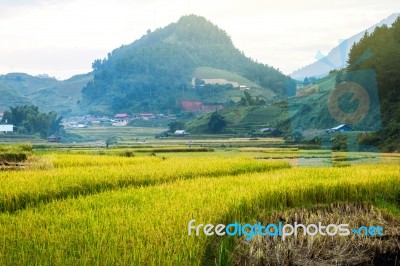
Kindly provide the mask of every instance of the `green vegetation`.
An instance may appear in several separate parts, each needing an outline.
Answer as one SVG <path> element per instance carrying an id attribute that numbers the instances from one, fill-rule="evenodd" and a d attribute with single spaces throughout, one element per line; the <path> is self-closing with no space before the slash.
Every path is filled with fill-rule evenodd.
<path id="1" fill-rule="evenodd" d="M 351 136 L 332 136 L 325 134 L 324 130 L 346 123 L 351 125 L 352 130 L 357 132 L 355 146 L 366 145 L 378 148 L 384 151 L 398 151 L 400 146 L 400 116 L 398 87 L 400 86 L 399 74 L 400 64 L 398 53 L 400 42 L 398 35 L 400 27 L 400 18 L 389 28 L 385 26 L 379 27 L 370 35 L 366 34 L 359 43 L 354 44 L 351 50 L 349 61 L 349 67 L 340 71 L 333 71 L 330 75 L 299 91 L 297 97 L 291 97 L 286 101 L 276 102 L 267 106 L 250 107 L 255 100 L 248 94 L 239 102 L 242 106 L 224 109 L 220 112 L 227 120 L 227 131 L 233 133 L 250 132 L 265 127 L 275 127 L 284 135 L 293 140 L 312 139 L 319 141 L 323 140 L 331 142 L 340 149 L 345 148 L 346 142 Z M 188 124 L 187 129 L 192 132 L 202 132 L 206 126 L 210 114 L 207 114 Z M 367 106 L 368 110 L 354 120 L 350 114 L 355 113 L 359 109 Z M 337 99 L 337 103 L 333 100 L 335 93 L 342 87 L 348 88 L 346 92 Z M 356 90 L 357 86 L 364 89 L 369 99 L 367 99 Z M 348 118 L 342 120 L 337 114 L 338 110 Z M 300 135 L 296 128 L 301 128 L 306 131 Z M 352 84 L 358 84 L 355 88 Z"/>
<path id="2" fill-rule="evenodd" d="M 227 125 L 225 131 L 232 134 L 245 133 L 250 133 L 253 131 L 258 131 L 262 128 L 272 127 L 276 128 L 280 131 L 284 131 L 288 129 L 288 125 L 287 123 L 289 115 L 287 102 L 278 102 L 273 104 L 260 106 L 250 106 L 226 108 L 217 112 L 226 120 Z M 210 118 L 211 114 L 205 114 L 197 119 L 188 123 L 186 128 L 189 132 L 194 133 L 207 132 L 207 124 Z"/>
<path id="3" fill-rule="evenodd" d="M 84 142 L 97 142 L 95 143 L 89 143 L 85 146 L 104 146 L 105 141 L 109 138 L 114 137 L 119 145 L 123 145 L 127 143 L 132 145 L 136 142 L 136 145 L 143 144 L 150 139 L 154 139 L 154 135 L 158 134 L 167 129 L 167 127 L 152 127 L 129 126 L 125 127 L 93 127 L 74 129 L 66 129 L 67 135 L 76 135 L 80 137 Z"/>
<path id="4" fill-rule="evenodd" d="M 17 145 L 0 145 L 0 171 L 2 165 L 6 165 L 10 163 L 16 163 L 25 161 L 31 153 L 32 151 L 32 145 L 28 144 L 21 144 Z"/>
<path id="5" fill-rule="evenodd" d="M 74 114 L 80 113 L 77 104 L 82 98 L 81 89 L 94 77 L 90 74 L 75 76 L 67 80 L 61 81 L 45 76 L 39 76 L 35 77 L 21 73 L 11 73 L 6 75 L 0 75 L 0 89 L 2 93 L 2 97 L 0 99 L 0 111 L 4 111 L 10 107 L 13 107 L 23 105 L 35 105 L 45 112 L 55 111 L 61 115 Z"/>
<path id="6" fill-rule="evenodd" d="M 117 144 L 117 140 L 116 137 L 108 137 L 105 141 L 106 148 L 107 148 L 111 145 Z"/>
<path id="7" fill-rule="evenodd" d="M 239 84 L 240 85 L 244 85 L 250 88 L 257 89 L 262 89 L 259 84 L 257 84 L 251 81 L 236 73 L 231 72 L 226 70 L 213 68 L 211 67 L 199 67 L 195 69 L 193 76 L 194 78 L 203 79 L 224 79 L 228 81 L 229 82 L 235 82 Z M 271 93 L 270 91 L 271 95 L 273 95 L 272 91 Z"/>
<path id="8" fill-rule="evenodd" d="M 17 128 L 17 133 L 22 134 L 28 134 L 32 135 L 37 134 L 44 138 L 45 138 L 53 134 L 60 134 L 63 128 L 60 124 L 62 117 L 57 117 L 57 112 L 44 113 L 40 113 L 38 107 L 34 106 L 29 106 L 25 105 L 25 106 L 10 107 L 10 111 L 6 111 L 1 122 L 4 123 L 6 122 L 13 125 Z"/>
<path id="9" fill-rule="evenodd" d="M 309 211 L 303 208 L 321 204 L 343 202 L 344 210 L 352 202 L 364 201 L 381 206 L 389 206 L 395 214 L 399 209 L 399 155 L 393 154 L 331 152 L 326 150 L 303 150 L 296 148 L 261 148 L 247 139 L 227 139 L 193 140 L 192 147 L 187 147 L 186 140 L 166 140 L 162 143 L 158 139 L 141 147 L 119 148 L 118 144 L 107 149 L 84 146 L 75 148 L 43 146 L 43 150 L 34 150 L 32 156 L 31 145 L 0 146 L 0 151 L 25 151 L 29 158 L 21 169 L 3 169 L 0 174 L 0 264 L 99 264 L 185 264 L 209 264 L 216 261 L 222 264 L 233 264 L 245 260 L 257 260 L 252 251 L 246 251 L 241 237 L 225 237 L 187 236 L 187 223 L 193 218 L 199 223 L 212 223 L 253 222 L 260 217 L 279 217 L 265 214 L 273 211 L 280 215 L 286 208 L 301 207 L 305 217 Z M 301 159 L 319 162 L 326 160 L 325 166 L 337 163 L 346 163 L 348 167 L 305 167 L 290 167 L 294 161 Z M 247 148 L 222 148 L 213 150 L 199 145 L 242 144 Z M 325 252 L 327 247 L 310 245 L 309 249 L 319 258 L 318 252 Z M 335 222 L 348 223 L 347 216 L 335 217 Z M 386 239 L 375 239 L 375 245 L 383 247 Z M 360 244 L 360 248 L 371 247 L 367 244 Z M 367 165 L 368 160 L 375 160 L 374 164 Z M 248 242 L 253 247 L 259 242 Z M 235 253 L 238 249 L 246 253 Z"/>
<path id="10" fill-rule="evenodd" d="M 225 103 L 225 106 L 232 106 L 238 103 L 243 95 L 243 91 L 238 88 L 239 85 L 245 86 L 250 89 L 252 95 L 257 95 L 257 97 L 270 101 L 277 95 L 268 89 L 259 87 L 261 86 L 244 78 L 238 74 L 224 70 L 207 67 L 200 67 L 195 70 L 193 75 L 195 78 L 195 85 L 196 95 L 198 95 L 203 102 L 212 104 L 215 103 Z M 219 84 L 212 84 L 217 82 Z"/>
<path id="11" fill-rule="evenodd" d="M 31 102 L 30 100 L 24 97 L 24 96 L 14 89 L 9 87 L 8 85 L 0 83 L 1 98 L 0 99 L 0 107 L 3 112 L 6 109 L 11 106 L 17 105 L 21 105 L 30 104 Z"/>
<path id="12" fill-rule="evenodd" d="M 229 36 L 206 19 L 192 15 L 183 17 L 176 23 L 147 34 L 133 43 L 114 50 L 107 58 L 93 62 L 94 75 L 77 76 L 63 83 L 48 77 L 33 77 L 22 74 L 0 75 L 0 90 L 4 91 L 0 109 L 8 102 L 24 104 L 5 111 L 2 122 L 14 123 L 20 136 L 1 136 L 1 141 L 25 141 L 28 134 L 43 138 L 63 132 L 57 112 L 41 113 L 33 102 L 70 113 L 78 104 L 83 111 L 99 114 L 122 112 L 159 111 L 173 113 L 180 111 L 179 100 L 194 100 L 209 104 L 224 104 L 227 108 L 206 114 L 186 124 L 181 121 L 151 121 L 156 127 L 146 128 L 137 126 L 149 121 L 132 121 L 129 127 L 96 127 L 68 129 L 72 140 L 82 140 L 86 143 L 55 144 L 51 143 L 0 145 L 0 265 L 224 265 L 293 264 L 395 264 L 400 258 L 398 227 L 400 216 L 400 155 L 396 153 L 378 153 L 373 148 L 360 152 L 359 143 L 382 147 L 390 152 L 400 148 L 400 111 L 398 88 L 400 84 L 400 19 L 390 28 L 382 26 L 352 46 L 348 67 L 319 80 L 305 79 L 308 86 L 294 95 L 294 82 L 273 68 L 253 61 L 234 47 Z M 278 237 L 255 237 L 249 242 L 242 237 L 188 235 L 188 222 L 193 219 L 199 224 L 253 223 L 260 221 L 267 223 L 287 222 L 348 224 L 355 226 L 375 224 L 384 227 L 384 237 L 366 237 L 353 235 L 341 238 L 321 235 L 310 237 L 300 235 L 284 241 Z M 352 121 L 339 119 L 334 112 L 353 113 L 366 101 L 365 95 L 350 91 L 335 99 L 335 90 L 352 83 L 359 84 L 369 95 L 368 113 Z M 232 84 L 205 84 L 207 79 L 221 79 L 250 87 L 248 91 L 235 90 Z M 353 131 L 342 133 L 324 132 L 328 128 L 350 121 Z M 186 136 L 173 136 L 173 132 L 184 129 L 192 134 Z M 67 100 L 71 107 L 59 104 L 70 92 L 72 96 Z M 83 91 L 82 102 L 80 88 L 83 83 L 87 84 Z M 194 89 L 190 82 L 196 77 Z"/>
<path id="13" fill-rule="evenodd" d="M 187 222 L 194 218 L 199 223 L 213 223 L 252 222 L 261 213 L 295 207 L 301 207 L 324 203 L 364 201 L 376 202 L 380 199 L 392 200 L 399 191 L 398 165 L 363 165 L 344 168 L 289 168 L 285 162 L 263 162 L 247 158 L 210 158 L 204 153 L 201 161 L 197 158 L 171 158 L 165 159 L 154 157 L 130 158 L 126 157 L 73 154 L 60 155 L 56 150 L 37 157 L 36 161 L 27 170 L 0 172 L 1 181 L 0 188 L 2 212 L 0 216 L 0 260 L 2 264 L 95 264 L 99 263 L 114 264 L 180 264 L 191 265 L 219 261 L 223 264 L 233 262 L 225 255 L 232 250 L 226 244 L 227 238 L 199 236 L 187 236 Z M 349 222 L 340 216 L 334 222 Z M 232 241 L 242 240 L 235 237 Z"/>
<path id="14" fill-rule="evenodd" d="M 226 123 L 225 118 L 216 111 L 216 112 L 211 113 L 210 117 L 207 124 L 207 132 L 204 133 L 213 133 L 211 134 L 221 133 L 223 132 L 226 126 Z"/>
<path id="15" fill-rule="evenodd" d="M 238 104 L 240 106 L 258 106 L 265 105 L 265 100 L 259 98 L 261 97 L 257 96 L 254 99 L 249 92 L 245 91 L 244 92 L 244 97 L 242 97 Z"/>
<path id="16" fill-rule="evenodd" d="M 54 154 L 43 161 L 38 161 L 37 166 L 32 169 L 16 173 L 0 172 L 0 177 L 2 181 L 0 185 L 0 212 L 11 212 L 43 203 L 74 196 L 99 193 L 104 191 L 126 187 L 141 187 L 154 185 L 177 180 L 191 179 L 203 176 L 215 177 L 229 175 L 237 175 L 247 173 L 260 172 L 288 168 L 288 164 L 284 162 L 262 162 L 244 158 L 228 159 L 215 158 L 203 159 L 193 158 L 165 159 L 152 156 L 129 158 L 131 157 L 91 155 L 58 155 Z"/>
<path id="17" fill-rule="evenodd" d="M 202 100 L 209 103 L 215 103 L 212 93 L 206 97 L 199 95 L 195 89 L 193 91 L 191 82 L 194 74 L 199 67 L 208 67 L 230 72 L 249 80 L 260 88 L 265 88 L 267 93 L 271 91 L 280 96 L 286 95 L 286 87 L 293 95 L 295 87 L 295 82 L 277 70 L 269 66 L 254 62 L 233 46 L 231 39 L 225 32 L 205 19 L 194 15 L 182 17 L 177 23 L 173 23 L 162 29 L 149 33 L 133 43 L 116 49 L 103 60 L 97 60 L 93 63 L 94 79 L 83 90 L 83 100 L 81 107 L 89 106 L 86 110 L 91 113 L 133 112 L 148 111 L 176 112 L 180 110 L 179 100 Z M 228 72 L 223 72 L 224 76 Z"/>
<path id="18" fill-rule="evenodd" d="M 363 144 L 378 145 L 389 151 L 393 151 L 400 148 L 400 96 L 399 92 L 400 84 L 400 55 L 398 51 L 400 50 L 400 19 L 399 17 L 389 29 L 387 26 L 378 27 L 372 34 L 365 34 L 359 43 L 354 44 L 351 50 L 349 58 L 349 67 L 343 71 L 343 78 L 345 81 L 352 80 L 368 79 L 361 74 L 370 69 L 375 70 L 379 91 L 379 100 L 383 129 L 377 133 L 366 136 L 362 139 Z M 350 72 L 361 73 L 357 76 L 351 76 Z M 368 51 L 373 52 L 369 58 L 365 56 Z"/>
<path id="19" fill-rule="evenodd" d="M 184 130 L 185 128 L 185 123 L 182 121 L 181 121 L 175 120 L 177 121 L 173 121 L 168 124 L 168 129 L 170 133 L 174 133 L 177 130 Z"/>

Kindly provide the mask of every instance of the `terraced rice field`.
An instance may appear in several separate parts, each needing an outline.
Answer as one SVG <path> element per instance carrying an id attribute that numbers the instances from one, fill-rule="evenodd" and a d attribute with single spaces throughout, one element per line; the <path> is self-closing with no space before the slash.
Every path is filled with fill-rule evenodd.
<path id="1" fill-rule="evenodd" d="M 18 170 L 0 170 L 0 264 L 5 265 L 175 265 L 232 264 L 242 261 L 258 261 L 245 256 L 234 254 L 235 247 L 243 241 L 240 237 L 232 238 L 233 242 L 223 237 L 189 236 L 187 226 L 191 218 L 202 224 L 213 223 L 252 222 L 261 214 L 297 207 L 302 208 L 333 203 L 368 202 L 375 204 L 386 202 L 388 206 L 396 206 L 400 189 L 400 164 L 382 160 L 375 164 L 358 164 L 347 167 L 293 167 L 284 159 L 292 159 L 297 150 L 261 150 L 241 149 L 230 153 L 226 151 L 199 153 L 165 153 L 127 157 L 109 154 L 96 155 L 89 152 L 69 153 L 55 151 L 38 153 L 30 158 L 28 167 Z M 257 159 L 261 153 L 271 157 L 274 152 L 276 159 Z M 347 154 L 335 154 L 341 158 L 349 158 Z M 354 158 L 363 159 L 362 154 L 353 155 Z M 363 155 L 372 157 L 372 153 Z M 247 251 L 250 257 L 253 251 Z M 315 152 L 316 157 L 322 154 Z"/>

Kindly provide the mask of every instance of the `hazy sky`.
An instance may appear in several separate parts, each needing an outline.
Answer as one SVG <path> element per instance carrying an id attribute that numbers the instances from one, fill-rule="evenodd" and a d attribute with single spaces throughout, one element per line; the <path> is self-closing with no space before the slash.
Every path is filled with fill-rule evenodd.
<path id="1" fill-rule="evenodd" d="M 187 14 L 195 14 L 204 16 L 223 29 L 231 36 L 235 46 L 257 61 L 277 67 L 286 74 L 314 61 L 318 51 L 325 53 L 338 44 L 339 39 L 345 39 L 369 27 L 392 14 L 400 10 L 400 0 L 338 0 L 334 1 L 314 0 L 295 1 L 283 0 L 228 0 L 219 1 L 203 0 L 172 0 L 168 1 L 154 0 L 142 1 L 128 0 L 0 0 L 0 74 L 12 72 L 24 72 L 35 75 L 44 73 L 63 79 L 68 78 L 74 75 L 91 71 L 91 63 L 97 58 L 103 58 L 114 49 L 124 44 L 128 44 L 141 37 L 147 30 L 162 27 L 178 20 L 180 16 Z"/>

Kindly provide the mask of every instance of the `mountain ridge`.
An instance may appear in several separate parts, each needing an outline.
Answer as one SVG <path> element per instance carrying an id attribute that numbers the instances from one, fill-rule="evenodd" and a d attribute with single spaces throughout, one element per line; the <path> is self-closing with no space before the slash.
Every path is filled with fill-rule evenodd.
<path id="1" fill-rule="evenodd" d="M 47 76 L 34 76 L 24 73 L 15 72 L 4 75 L 0 75 L 0 89 L 2 96 L 0 99 L 0 111 L 6 111 L 9 107 L 13 107 L 19 105 L 34 105 L 39 106 L 40 110 L 46 112 L 55 111 L 61 115 L 68 115 L 77 112 L 77 105 L 81 98 L 81 90 L 92 78 L 92 73 L 77 75 L 66 80 L 61 81 Z"/>
<path id="2" fill-rule="evenodd" d="M 390 27 L 400 15 L 400 13 L 393 13 L 393 14 L 374 25 L 365 30 L 358 33 L 343 41 L 337 46 L 330 50 L 330 52 L 325 56 L 318 54 L 319 59 L 318 60 L 295 71 L 288 75 L 296 80 L 303 81 L 307 77 L 311 77 L 320 78 L 328 75 L 330 71 L 345 68 L 349 57 L 349 53 L 351 48 L 353 44 L 359 42 L 365 33 L 366 32 L 370 34 L 378 27 L 380 27 L 385 24 Z"/>
<path id="3" fill-rule="evenodd" d="M 197 67 L 207 67 L 224 70 L 240 75 L 258 85 L 263 89 L 270 90 L 279 95 L 286 96 L 288 87 L 290 93 L 295 94 L 295 84 L 293 80 L 276 69 L 267 65 L 257 63 L 245 55 L 234 46 L 231 39 L 227 33 L 203 17 L 192 15 L 182 17 L 177 21 L 147 34 L 130 44 L 122 46 L 109 53 L 107 58 L 102 60 L 98 59 L 93 62 L 94 80 L 83 89 L 83 101 L 81 105 L 89 113 L 102 113 L 151 111 L 174 112 L 179 110 L 179 100 L 197 100 L 214 101 L 219 104 L 227 104 L 219 99 L 212 99 L 213 94 L 200 93 L 192 87 L 192 80 Z M 222 89 L 229 90 L 227 86 Z M 266 95 L 262 97 L 270 97 Z"/>

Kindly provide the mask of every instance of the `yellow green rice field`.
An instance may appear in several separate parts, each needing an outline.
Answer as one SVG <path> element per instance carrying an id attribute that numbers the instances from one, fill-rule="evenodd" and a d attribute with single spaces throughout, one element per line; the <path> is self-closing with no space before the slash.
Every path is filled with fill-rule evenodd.
<path id="1" fill-rule="evenodd" d="M 188 222 L 192 219 L 204 224 L 213 223 L 250 222 L 273 211 L 284 211 L 291 208 L 306 208 L 319 204 L 366 202 L 382 207 L 395 216 L 399 216 L 400 178 L 400 157 L 394 154 L 376 154 L 360 153 L 356 154 L 336 153 L 329 157 L 326 151 L 299 151 L 295 149 L 278 149 L 242 148 L 202 152 L 166 152 L 150 153 L 132 150 L 128 153 L 106 150 L 101 153 L 94 151 L 56 151 L 34 152 L 23 167 L 16 169 L 3 169 L 0 173 L 0 265 L 184 265 L 235 264 L 234 251 L 238 238 L 196 236 L 188 235 Z M 323 167 L 305 166 L 292 163 L 300 158 L 328 160 Z M 368 164 L 364 159 L 375 159 Z"/>

